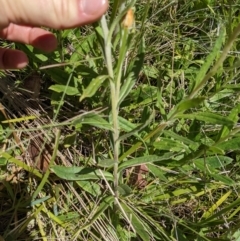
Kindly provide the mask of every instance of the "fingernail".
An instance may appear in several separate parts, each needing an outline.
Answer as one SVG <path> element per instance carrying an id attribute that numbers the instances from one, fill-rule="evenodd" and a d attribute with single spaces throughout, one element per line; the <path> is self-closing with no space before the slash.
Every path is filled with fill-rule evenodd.
<path id="1" fill-rule="evenodd" d="M 102 9 L 106 7 L 107 3 L 107 0 L 81 0 L 81 3 L 80 1 L 82 11 L 87 15 L 94 15 L 102 11 Z"/>

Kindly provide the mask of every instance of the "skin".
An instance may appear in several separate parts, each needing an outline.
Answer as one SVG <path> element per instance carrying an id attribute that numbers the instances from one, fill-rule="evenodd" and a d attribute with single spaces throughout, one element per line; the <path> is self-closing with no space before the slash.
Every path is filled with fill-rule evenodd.
<path id="1" fill-rule="evenodd" d="M 32 0 L 28 1 L 24 0 L 0 0 L 0 38 L 12 41 L 20 42 L 25 44 L 29 44 L 46 52 L 52 52 L 57 46 L 57 42 L 56 38 L 52 33 L 41 28 L 41 26 L 57 29 L 67 29 L 85 25 L 98 20 L 106 11 L 108 7 L 108 0 Z M 15 50 L 0 48 L 0 69 L 9 69 L 24 68 L 28 63 L 28 59 L 25 53 Z"/>

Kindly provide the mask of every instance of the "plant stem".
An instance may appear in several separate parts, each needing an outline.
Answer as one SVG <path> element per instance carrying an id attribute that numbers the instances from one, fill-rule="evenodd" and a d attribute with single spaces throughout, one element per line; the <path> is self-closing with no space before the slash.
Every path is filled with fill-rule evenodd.
<path id="1" fill-rule="evenodd" d="M 117 81 L 115 81 L 112 62 L 111 43 L 111 39 L 109 35 L 113 34 L 111 32 L 109 33 L 105 16 L 103 16 L 101 20 L 102 28 L 103 28 L 104 38 L 105 42 L 104 47 L 105 58 L 109 76 L 110 78 L 109 83 L 110 81 L 111 101 L 112 116 L 113 126 L 113 134 L 112 132 L 113 140 L 113 145 L 114 165 L 114 169 L 113 173 L 114 181 L 114 193 L 116 198 L 118 198 L 118 178 L 119 146 L 119 140 L 118 142 L 119 134 L 119 127 L 118 118 L 119 110 L 118 106 L 119 98 L 119 89 L 117 86 Z"/>

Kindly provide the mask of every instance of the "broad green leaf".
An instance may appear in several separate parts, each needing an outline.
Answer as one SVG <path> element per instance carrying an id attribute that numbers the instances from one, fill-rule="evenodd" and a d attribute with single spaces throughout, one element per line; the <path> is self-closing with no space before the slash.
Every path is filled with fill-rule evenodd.
<path id="1" fill-rule="evenodd" d="M 236 138 L 231 139 L 217 145 L 215 146 L 225 151 L 229 151 L 232 150 L 230 151 L 239 150 L 240 148 L 240 137 L 236 137 Z"/>
<path id="2" fill-rule="evenodd" d="M 214 146 L 210 146 L 208 150 L 210 152 L 213 154 L 220 155 L 224 155 L 225 153 L 221 148 Z"/>
<path id="3" fill-rule="evenodd" d="M 80 214 L 76 212 L 67 212 L 66 214 L 60 215 L 57 217 L 63 222 L 65 222 L 80 218 Z"/>
<path id="4" fill-rule="evenodd" d="M 165 136 L 171 137 L 176 140 L 178 140 L 178 141 L 183 143 L 189 146 L 190 148 L 195 149 L 199 146 L 199 145 L 200 144 L 195 141 L 193 141 L 190 139 L 181 135 L 179 135 L 176 133 L 172 131 L 168 130 L 164 130 L 163 132 Z"/>
<path id="5" fill-rule="evenodd" d="M 90 113 L 85 115 L 80 117 L 80 118 L 73 121 L 72 124 L 73 125 L 78 129 L 82 124 L 85 124 L 93 126 L 104 129 L 108 130 L 112 130 L 112 125 L 99 115 L 95 113 Z"/>
<path id="6" fill-rule="evenodd" d="M 168 138 L 164 138 L 160 137 L 158 141 L 153 143 L 153 145 L 156 149 L 161 150 L 177 151 L 181 152 L 179 151 L 187 151 L 189 150 L 188 146 L 187 146 L 182 143 L 178 141 L 173 140 Z"/>
<path id="7" fill-rule="evenodd" d="M 218 101 L 226 97 L 232 96 L 234 93 L 234 91 L 233 90 L 225 89 L 221 90 L 223 91 L 218 92 L 213 96 L 209 99 L 209 101 L 210 103 Z"/>
<path id="8" fill-rule="evenodd" d="M 232 158 L 225 156 L 213 156 L 211 157 L 201 158 L 194 160 L 194 164 L 202 171 L 205 171 L 207 164 L 207 166 L 215 169 L 216 168 L 221 168 L 231 163 L 233 160 Z"/>
<path id="9" fill-rule="evenodd" d="M 168 153 L 161 156 L 152 155 L 141 157 L 140 157 L 132 159 L 122 162 L 119 166 L 118 172 L 120 172 L 127 168 L 140 165 L 143 164 L 151 163 L 156 162 L 167 160 L 172 158 L 175 155 L 172 153 Z"/>
<path id="10" fill-rule="evenodd" d="M 234 185 L 237 183 L 234 181 L 234 180 L 229 177 L 219 174 L 209 173 L 209 175 L 213 177 L 215 180 L 215 181 L 219 181 L 225 184 L 226 185 L 231 185 L 229 186 Z"/>
<path id="11" fill-rule="evenodd" d="M 230 126 L 230 127 L 234 125 L 234 122 L 230 119 L 227 117 L 222 116 L 214 113 L 204 112 L 195 112 L 197 113 L 189 114 L 177 114 L 176 117 L 177 118 L 189 119 L 194 120 L 194 119 L 208 123 L 220 125 L 223 125 Z"/>
<path id="12" fill-rule="evenodd" d="M 91 181 L 76 181 L 77 184 L 85 191 L 91 194 L 96 197 L 97 196 L 101 195 L 101 190 L 99 185 L 98 184 Z"/>
<path id="13" fill-rule="evenodd" d="M 177 110 L 175 111 L 179 112 L 183 112 L 191 108 L 194 108 L 199 106 L 205 99 L 204 97 L 197 97 L 199 98 L 195 98 L 188 100 L 187 99 L 180 102 L 181 103 L 177 106 Z"/>
<path id="14" fill-rule="evenodd" d="M 54 91 L 58 93 L 65 93 L 67 95 L 74 96 L 72 95 L 77 95 L 79 94 L 79 90 L 77 88 L 69 86 L 61 85 L 53 85 L 49 87 L 49 89 Z"/>
<path id="15" fill-rule="evenodd" d="M 125 203 L 121 203 L 122 206 L 129 219 L 131 220 L 131 223 L 136 231 L 136 232 L 141 239 L 141 240 L 145 241 L 149 241 L 153 239 L 152 238 L 150 234 L 147 230 L 149 230 L 150 229 L 145 221 L 140 219 L 136 213 L 129 207 Z"/>
<path id="16" fill-rule="evenodd" d="M 61 166 L 55 165 L 57 166 L 52 166 L 51 169 L 57 176 L 63 179 L 71 181 L 75 181 L 94 180 L 98 180 L 102 179 L 102 173 L 106 179 L 110 181 L 114 180 L 113 179 L 113 177 L 111 173 L 104 171 L 100 171 L 99 169 L 91 168 L 79 167 L 73 166 L 71 167 Z"/>
<path id="17" fill-rule="evenodd" d="M 121 184 L 118 186 L 118 190 L 121 196 L 125 197 L 131 194 L 132 193 L 132 189 L 127 185 L 125 184 Z"/>
<path id="18" fill-rule="evenodd" d="M 149 171 L 157 178 L 160 180 L 165 181 L 163 182 L 168 182 L 168 180 L 165 176 L 163 170 L 158 167 L 159 166 L 149 164 L 148 167 Z"/>
<path id="19" fill-rule="evenodd" d="M 86 98 L 92 97 L 103 83 L 105 80 L 109 78 L 109 76 L 108 75 L 104 75 L 93 79 L 92 80 L 85 90 L 83 92 L 80 98 L 80 102 L 81 101 Z"/>
<path id="20" fill-rule="evenodd" d="M 109 168 L 113 167 L 114 163 L 114 160 L 112 159 L 103 159 L 98 162 L 98 166 L 102 167 Z"/>

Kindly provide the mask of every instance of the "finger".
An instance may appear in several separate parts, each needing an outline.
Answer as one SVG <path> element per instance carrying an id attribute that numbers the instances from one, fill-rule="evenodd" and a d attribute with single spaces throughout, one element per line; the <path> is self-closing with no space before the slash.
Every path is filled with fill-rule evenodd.
<path id="1" fill-rule="evenodd" d="M 46 52 L 49 52 L 53 50 L 57 47 L 57 40 L 55 36 L 51 33 L 43 29 L 39 28 L 32 27 L 26 26 L 20 26 L 15 24 L 11 24 L 6 28 L 0 31 L 0 38 L 6 39 L 12 41 L 20 42 L 25 44 L 29 44 Z"/>
<path id="2" fill-rule="evenodd" d="M 108 4 L 108 0 L 33 0 L 29 1 L 23 0 L 0 0 L 0 28 L 6 28 L 10 23 L 14 23 L 18 25 L 22 25 L 43 26 L 58 29 L 72 28 L 93 22 L 99 19 L 102 15 L 107 10 Z"/>
<path id="3" fill-rule="evenodd" d="M 6 49 L 4 49 L 0 48 L 0 69 L 15 69 L 24 68 L 28 63 L 28 59 L 26 55 L 22 52 L 18 50 Z"/>

